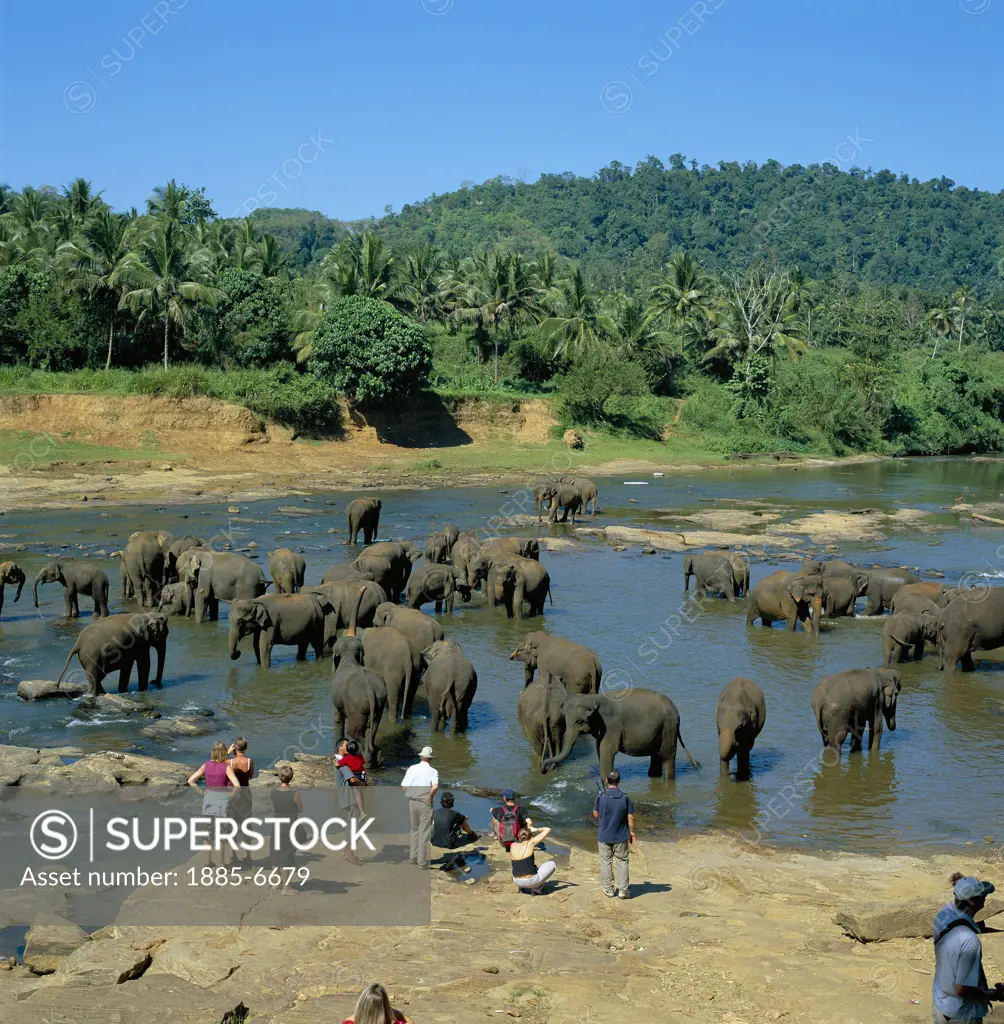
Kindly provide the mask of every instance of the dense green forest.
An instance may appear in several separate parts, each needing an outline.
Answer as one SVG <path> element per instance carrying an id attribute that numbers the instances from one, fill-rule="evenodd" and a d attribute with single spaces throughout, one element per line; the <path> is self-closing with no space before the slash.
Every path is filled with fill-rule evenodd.
<path id="1" fill-rule="evenodd" d="M 144 210 L 116 214 L 82 178 L 61 189 L 0 186 L 0 359 L 0 388 L 39 387 L 37 370 L 69 372 L 80 390 L 123 389 L 120 367 L 139 372 L 128 387 L 148 393 L 216 393 L 319 433 L 330 429 L 337 394 L 361 404 L 394 401 L 426 385 L 445 393 L 552 394 L 564 422 L 670 440 L 685 435 L 708 450 L 927 453 L 1004 449 L 1004 313 L 996 254 L 1004 249 L 1004 199 L 941 180 L 922 183 L 884 171 L 752 164 L 697 167 L 675 154 L 668 169 L 652 157 L 632 169 L 614 163 L 591 178 L 548 174 L 530 185 L 498 178 L 352 225 L 302 210 L 260 210 L 244 221 L 218 219 L 206 192 L 171 181 L 153 190 Z"/>

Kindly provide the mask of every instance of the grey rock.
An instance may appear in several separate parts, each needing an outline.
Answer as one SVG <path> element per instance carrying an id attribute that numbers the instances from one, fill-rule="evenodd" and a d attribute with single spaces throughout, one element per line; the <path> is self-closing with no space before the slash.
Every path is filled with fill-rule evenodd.
<path id="1" fill-rule="evenodd" d="M 56 698 L 63 698 L 74 699 L 86 694 L 88 689 L 86 682 L 65 681 L 59 684 L 52 680 L 33 679 L 35 680 L 22 680 L 18 685 L 18 695 L 21 699 L 29 701 Z"/>
<path id="2" fill-rule="evenodd" d="M 52 974 L 65 959 L 81 946 L 90 941 L 89 935 L 76 925 L 67 922 L 57 925 L 37 925 L 28 930 L 23 961 L 35 974 Z"/>

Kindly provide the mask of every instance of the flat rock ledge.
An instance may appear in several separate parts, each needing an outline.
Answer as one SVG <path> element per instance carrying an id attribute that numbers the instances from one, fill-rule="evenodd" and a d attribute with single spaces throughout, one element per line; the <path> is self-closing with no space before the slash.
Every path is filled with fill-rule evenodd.
<path id="1" fill-rule="evenodd" d="M 899 903 L 870 903 L 838 912 L 833 920 L 846 934 L 863 943 L 878 942 L 899 938 L 930 938 L 933 933 L 933 920 L 943 904 L 927 900 L 918 900 L 913 902 Z M 976 917 L 980 921 L 1004 912 L 1004 900 L 988 898 L 984 910 Z"/>

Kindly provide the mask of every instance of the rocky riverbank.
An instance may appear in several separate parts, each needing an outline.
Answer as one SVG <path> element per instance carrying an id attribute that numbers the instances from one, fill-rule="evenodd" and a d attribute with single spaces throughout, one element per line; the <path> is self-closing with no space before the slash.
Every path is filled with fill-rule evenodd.
<path id="1" fill-rule="evenodd" d="M 632 900 L 606 900 L 599 886 L 596 852 L 575 847 L 559 867 L 554 888 L 542 899 L 517 894 L 495 843 L 480 843 L 495 871 L 471 883 L 465 875 L 433 872 L 432 924 L 428 927 L 367 928 L 363 922 L 340 928 L 174 928 L 109 926 L 90 935 L 71 926 L 37 928 L 28 937 L 27 966 L 8 963 L 0 973 L 0 1021 L 73 1023 L 208 1024 L 246 1020 L 271 1024 L 326 1024 L 346 1018 L 363 983 L 380 979 L 417 1024 L 513 1018 L 538 1024 L 576 1024 L 614 1020 L 765 1024 L 776 1021 L 929 1021 L 931 946 L 925 935 L 936 908 L 948 897 L 947 876 L 954 869 L 1004 882 L 1004 866 L 997 851 L 965 847 L 956 855 L 917 857 L 823 856 L 779 850 L 722 833 L 678 839 L 642 837 L 631 857 Z M 90 787 L 181 786 L 190 766 L 111 752 L 78 757 L 74 748 L 40 750 L 0 747 L 0 784 L 61 791 L 69 781 L 79 793 Z M 1004 932 L 994 929 L 985 938 L 985 965 L 992 982 L 1004 976 Z M 306 758 L 297 766 L 304 783 L 330 778 L 326 758 Z M 289 904 L 310 897 L 273 895 Z M 269 785 L 274 777 L 265 771 L 258 784 Z"/>

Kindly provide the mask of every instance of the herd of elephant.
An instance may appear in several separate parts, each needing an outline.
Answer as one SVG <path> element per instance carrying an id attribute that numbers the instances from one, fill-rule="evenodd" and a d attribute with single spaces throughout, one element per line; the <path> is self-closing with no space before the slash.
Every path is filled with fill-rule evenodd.
<path id="1" fill-rule="evenodd" d="M 510 619 L 543 614 L 552 587 L 535 538 L 509 537 L 483 541 L 449 523 L 424 543 L 377 541 L 382 501 L 367 496 L 348 503 L 346 544 L 356 544 L 361 532 L 365 546 L 356 559 L 330 567 L 317 585 L 307 586 L 304 557 L 287 547 L 268 553 L 269 580 L 258 562 L 238 552 L 212 550 L 202 538 L 138 530 L 118 553 L 123 599 L 138 603 L 138 613 L 108 614 L 109 578 L 94 561 L 57 559 L 42 567 L 32 584 L 36 608 L 39 584 L 58 582 L 63 586 L 65 616 L 78 617 L 80 595 L 92 598 L 95 619 L 80 632 L 59 677 L 61 682 L 76 654 L 92 695 L 103 693 L 102 680 L 117 670 L 119 692 L 126 691 L 135 664 L 141 691 L 149 687 L 152 651 L 157 654 L 156 687 L 162 684 L 170 615 L 192 617 L 199 623 L 218 619 L 220 601 L 229 603 L 229 658 L 241 658 L 240 642 L 250 636 L 257 663 L 268 670 L 275 645 L 295 646 L 299 660 L 331 650 L 335 732 L 359 738 L 368 763 L 379 764 L 377 733 L 383 721 L 410 718 L 418 686 L 424 682 L 434 729 L 465 732 L 478 674 L 457 642 L 445 640 L 441 623 L 421 610 L 424 603 L 452 613 L 457 593 L 466 602 L 480 584 L 489 606 L 503 605 Z M 746 597 L 748 625 L 785 620 L 788 631 L 798 624 L 818 638 L 821 618 L 854 614 L 857 597 L 866 598 L 865 615 L 893 612 L 884 622 L 882 668 L 844 671 L 823 679 L 811 699 L 823 746 L 839 752 L 848 734 L 855 750 L 868 728 L 870 749 L 878 745 L 884 721 L 893 730 L 901 676 L 890 666 L 912 651 L 921 658 L 927 641 L 936 644 L 941 669 L 972 668 L 972 652 L 1004 646 L 1004 587 L 963 592 L 941 583 L 925 582 L 906 569 L 865 570 L 842 561 L 805 561 L 796 572 L 774 572 L 751 588 L 749 566 L 739 553 L 717 551 L 685 556 L 684 591 L 694 577 L 698 597 L 717 592 L 730 601 Z M 601 693 L 602 669 L 595 651 L 563 638 L 533 631 L 510 656 L 524 663 L 524 687 L 516 706 L 519 721 L 545 773 L 566 759 L 581 735 L 595 738 L 602 773 L 612 770 L 616 753 L 649 758 L 649 775 L 674 778 L 678 745 L 696 765 L 682 741 L 679 710 L 666 695 L 636 686 L 621 693 Z M 739 779 L 749 774 L 750 752 L 766 721 L 766 697 L 753 681 L 740 676 L 723 689 L 715 712 L 723 774 L 735 757 Z M 569 479 L 534 485 L 538 518 L 546 504 L 553 522 L 559 509 L 572 516 L 597 500 L 595 485 Z M 0 563 L 0 611 L 5 585 L 17 586 L 16 602 L 27 579 L 15 562 Z"/>

